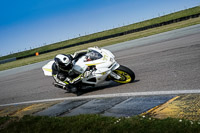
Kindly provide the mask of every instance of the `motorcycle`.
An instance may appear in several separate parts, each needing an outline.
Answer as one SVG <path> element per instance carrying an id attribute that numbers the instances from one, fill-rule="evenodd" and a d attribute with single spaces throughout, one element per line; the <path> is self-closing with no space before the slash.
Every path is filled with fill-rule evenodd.
<path id="1" fill-rule="evenodd" d="M 125 66 L 118 64 L 115 60 L 115 56 L 108 50 L 101 48 L 96 47 L 92 47 L 88 48 L 87 53 L 71 63 L 73 63 L 73 69 L 78 72 L 82 74 L 81 77 L 82 81 L 78 83 L 81 90 L 84 84 L 84 86 L 94 86 L 98 85 L 103 82 L 111 80 L 119 83 L 124 84 L 132 82 L 135 80 L 135 74 L 132 70 Z M 51 61 L 42 67 L 45 76 L 50 76 L 54 77 L 52 74 L 52 66 L 54 62 L 55 61 Z M 54 84 L 57 88 L 58 87 L 65 89 L 66 83 L 54 78 L 55 81 Z M 73 54 L 72 57 L 74 56 Z"/>

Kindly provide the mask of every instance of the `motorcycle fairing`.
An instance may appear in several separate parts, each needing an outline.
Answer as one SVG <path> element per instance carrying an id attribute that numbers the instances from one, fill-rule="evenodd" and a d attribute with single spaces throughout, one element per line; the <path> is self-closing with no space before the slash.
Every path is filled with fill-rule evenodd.
<path id="1" fill-rule="evenodd" d="M 55 61 L 51 61 L 49 62 L 45 65 L 42 67 L 42 71 L 43 70 L 45 76 L 52 76 L 52 66 L 54 62 Z"/>

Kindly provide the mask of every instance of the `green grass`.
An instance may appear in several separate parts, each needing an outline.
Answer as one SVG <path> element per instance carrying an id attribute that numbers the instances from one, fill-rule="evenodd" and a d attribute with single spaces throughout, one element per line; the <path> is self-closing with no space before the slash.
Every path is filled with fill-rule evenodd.
<path id="1" fill-rule="evenodd" d="M 144 133 L 161 133 L 159 132 L 166 133 L 173 133 L 171 132 L 181 133 L 185 132 L 186 133 L 200 132 L 200 123 L 196 121 L 183 120 L 175 119 L 170 118 L 161 120 L 159 119 L 149 118 L 145 117 L 145 118 L 138 116 L 126 118 L 122 118 L 106 117 L 98 115 L 78 115 L 80 116 L 64 117 L 53 117 L 31 116 L 25 116 L 19 120 L 15 118 L 9 118 L 15 120 L 7 120 L 10 122 L 4 122 L 8 124 L 1 123 L 1 127 L 0 132 L 3 133 L 13 133 L 17 132 L 24 133 L 52 133 L 56 132 L 63 133 L 63 132 L 70 133 L 112 133 L 110 132 L 117 133 L 124 133 L 128 132 L 135 133 L 133 132 Z M 0 121 L 5 118 L 4 117 L 0 117 Z"/>
<path id="2" fill-rule="evenodd" d="M 26 51 L 13 54 L 1 57 L 0 56 L 0 60 L 6 59 L 14 57 L 20 57 L 36 53 L 36 52 L 40 52 L 57 48 L 73 44 L 80 42 L 81 42 L 97 38 L 105 36 L 111 35 L 122 32 L 130 30 L 135 29 L 146 26 L 163 22 L 178 18 L 186 16 L 191 15 L 198 13 L 200 13 L 200 6 L 196 7 L 173 13 L 168 15 L 163 16 L 137 23 L 113 29 L 100 32 L 89 35 L 84 36 L 76 38 L 73 39 L 60 42 L 49 45 L 34 49 Z"/>
<path id="3" fill-rule="evenodd" d="M 4 125 L 2 124 L 6 123 L 6 121 L 10 120 L 10 117 L 0 117 L 0 125 Z"/>

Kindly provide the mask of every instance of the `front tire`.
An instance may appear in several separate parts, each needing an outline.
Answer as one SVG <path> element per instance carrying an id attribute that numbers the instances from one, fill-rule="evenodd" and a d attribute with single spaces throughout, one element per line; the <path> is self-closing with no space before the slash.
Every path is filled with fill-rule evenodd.
<path id="1" fill-rule="evenodd" d="M 121 66 L 112 72 L 114 72 L 121 77 L 119 80 L 115 80 L 117 79 L 113 80 L 113 81 L 124 84 L 126 83 L 130 83 L 134 81 L 135 79 L 135 73 L 130 69 L 125 66 L 121 65 L 119 65 Z"/>

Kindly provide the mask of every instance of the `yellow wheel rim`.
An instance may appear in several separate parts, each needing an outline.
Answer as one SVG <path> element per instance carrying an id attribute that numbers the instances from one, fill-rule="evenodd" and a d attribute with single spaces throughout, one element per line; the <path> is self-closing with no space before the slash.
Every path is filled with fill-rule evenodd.
<path id="1" fill-rule="evenodd" d="M 115 71 L 121 78 L 118 80 L 114 80 L 115 82 L 122 83 L 127 83 L 131 82 L 131 76 L 127 73 L 123 71 L 119 70 L 115 70 Z"/>

